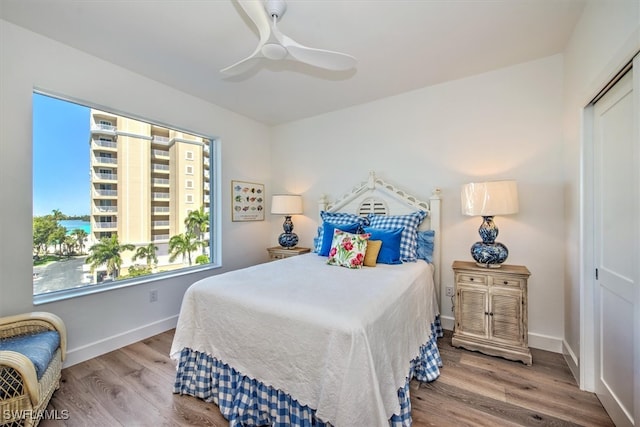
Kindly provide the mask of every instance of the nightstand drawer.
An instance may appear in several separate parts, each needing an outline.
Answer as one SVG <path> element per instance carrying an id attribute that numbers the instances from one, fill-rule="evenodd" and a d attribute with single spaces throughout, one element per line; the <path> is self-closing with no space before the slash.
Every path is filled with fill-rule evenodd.
<path id="1" fill-rule="evenodd" d="M 493 277 L 493 285 L 498 286 L 506 286 L 511 287 L 518 288 L 522 287 L 523 283 L 523 281 L 519 279 L 497 277 Z"/>
<path id="2" fill-rule="evenodd" d="M 267 249 L 269 256 L 269 260 L 273 261 L 274 260 L 278 260 L 288 258 L 294 256 L 305 254 L 310 252 L 311 248 L 297 247 L 289 249 L 281 247 L 273 247 Z"/>
<path id="3" fill-rule="evenodd" d="M 479 274 L 475 274 L 471 273 L 462 272 L 457 275 L 457 281 L 460 283 L 464 283 L 482 285 L 487 285 L 487 276 Z"/>

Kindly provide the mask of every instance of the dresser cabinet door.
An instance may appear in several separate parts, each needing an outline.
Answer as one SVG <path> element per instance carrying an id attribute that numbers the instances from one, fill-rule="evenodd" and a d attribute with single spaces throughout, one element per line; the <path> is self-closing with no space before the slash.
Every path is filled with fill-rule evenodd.
<path id="1" fill-rule="evenodd" d="M 488 338 L 488 329 L 487 318 L 488 306 L 487 291 L 486 287 L 470 286 L 463 284 L 458 284 L 458 306 L 456 312 L 456 332 L 467 336 L 472 335 L 482 338 Z"/>
<path id="2" fill-rule="evenodd" d="M 489 297 L 490 301 L 489 306 L 489 330 L 492 339 L 513 345 L 520 345 L 524 344 L 522 326 L 522 292 L 518 289 L 491 288 Z"/>

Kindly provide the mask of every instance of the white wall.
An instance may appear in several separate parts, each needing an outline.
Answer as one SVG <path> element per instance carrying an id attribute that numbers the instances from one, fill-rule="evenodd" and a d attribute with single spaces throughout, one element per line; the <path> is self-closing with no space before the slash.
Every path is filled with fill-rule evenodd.
<path id="1" fill-rule="evenodd" d="M 192 131 L 221 138 L 222 144 L 222 257 L 223 267 L 212 274 L 266 261 L 270 234 L 269 222 L 232 223 L 230 219 L 230 179 L 239 179 L 270 184 L 270 163 L 269 130 L 266 126 L 61 44 L 0 20 L 0 207 L 0 316 L 35 310 L 51 311 L 61 316 L 69 329 L 69 346 L 71 363 L 137 340 L 172 327 L 175 323 L 184 291 L 189 284 L 211 273 L 203 272 L 176 278 L 38 306 L 32 304 L 31 226 L 32 210 L 32 119 L 31 98 L 34 87 Z M 152 304 L 148 302 L 150 288 L 159 290 L 159 301 Z"/>
<path id="2" fill-rule="evenodd" d="M 578 377 L 577 370 L 581 363 L 579 357 L 581 349 L 581 303 L 580 249 L 588 250 L 592 248 L 581 248 L 581 206 L 585 200 L 581 192 L 581 114 L 583 109 L 614 75 L 640 48 L 640 2 L 633 0 L 604 2 L 600 0 L 590 0 L 587 4 L 565 51 L 564 98 L 564 125 L 566 186 L 564 191 L 566 231 L 565 300 L 564 308 L 565 318 L 565 350 L 570 365 Z M 583 328 L 589 325 L 583 324 Z"/>
<path id="3" fill-rule="evenodd" d="M 562 57 L 557 55 L 535 61 L 419 90 L 280 126 L 273 128 L 272 173 L 273 182 L 283 187 L 273 189 L 303 194 L 305 214 L 294 218 L 297 233 L 303 245 L 310 246 L 318 223 L 317 199 L 325 192 L 335 200 L 367 177 L 371 169 L 382 178 L 426 200 L 435 186 L 442 187 L 443 207 L 442 287 L 453 285 L 451 265 L 454 260 L 470 260 L 469 247 L 479 238 L 477 230 L 482 219 L 465 217 L 460 213 L 460 186 L 466 182 L 507 178 L 518 180 L 520 199 L 520 214 L 495 218 L 500 230 L 499 240 L 511 250 L 507 263 L 526 265 L 532 273 L 529 289 L 529 317 L 530 345 L 560 352 L 563 333 L 563 289 L 564 247 L 562 133 Z M 443 316 L 452 317 L 451 302 L 443 295 L 441 304 Z M 272 221 L 272 241 L 281 231 L 280 223 Z"/>

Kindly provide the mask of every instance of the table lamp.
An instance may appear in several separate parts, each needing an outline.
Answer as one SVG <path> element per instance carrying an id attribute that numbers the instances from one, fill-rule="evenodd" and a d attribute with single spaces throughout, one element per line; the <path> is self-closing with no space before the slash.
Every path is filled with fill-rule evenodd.
<path id="1" fill-rule="evenodd" d="M 294 226 L 291 217 L 292 215 L 301 214 L 303 213 L 302 206 L 302 199 L 300 195 L 279 194 L 281 195 L 273 195 L 271 203 L 271 214 L 277 214 L 284 215 L 285 219 L 283 226 L 284 232 L 279 236 L 278 241 L 280 245 L 284 248 L 290 249 L 296 246 L 298 242 L 298 236 L 293 232 Z"/>
<path id="2" fill-rule="evenodd" d="M 493 216 L 513 214 L 518 212 L 518 197 L 516 181 L 509 180 L 475 183 L 470 183 L 463 186 L 461 194 L 462 214 L 469 216 L 483 216 L 483 221 L 478 231 L 483 241 L 474 243 L 471 248 L 471 254 L 477 265 L 489 268 L 498 268 L 508 258 L 508 250 L 504 244 L 495 241 L 499 231 L 493 220 Z"/>

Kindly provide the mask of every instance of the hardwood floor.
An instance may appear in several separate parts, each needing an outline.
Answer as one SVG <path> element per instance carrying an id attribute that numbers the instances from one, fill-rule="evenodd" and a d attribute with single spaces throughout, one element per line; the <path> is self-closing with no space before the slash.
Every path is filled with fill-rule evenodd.
<path id="1" fill-rule="evenodd" d="M 561 355 L 532 348 L 533 366 L 528 367 L 523 364 L 451 347 L 449 331 L 439 342 L 443 363 L 440 377 L 432 383 L 424 384 L 413 381 L 411 387 L 413 426 L 609 426 L 613 424 L 595 395 L 579 390 Z M 168 355 L 174 331 L 172 330 L 99 357 L 63 370 L 61 387 L 54 395 L 48 409 L 65 415 L 66 420 L 43 420 L 39 426 L 228 426 L 215 405 L 189 396 L 173 395 L 172 390 L 175 368 Z"/>

